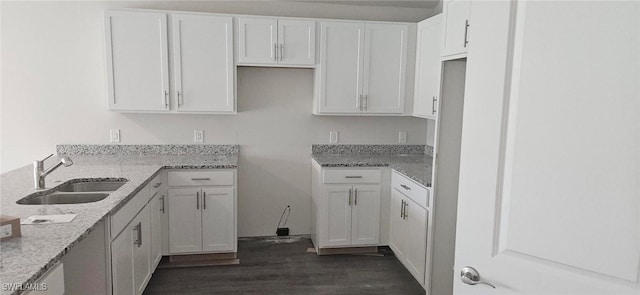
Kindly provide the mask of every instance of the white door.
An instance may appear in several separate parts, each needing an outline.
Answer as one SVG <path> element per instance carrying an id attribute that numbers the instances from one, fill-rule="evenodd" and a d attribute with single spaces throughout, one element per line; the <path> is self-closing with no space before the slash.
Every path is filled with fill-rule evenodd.
<path id="1" fill-rule="evenodd" d="M 353 188 L 352 207 L 351 228 L 351 245 L 377 245 L 379 242 L 380 220 L 380 199 L 381 197 L 379 185 L 355 185 Z"/>
<path id="2" fill-rule="evenodd" d="M 391 188 L 391 202 L 390 225 L 390 234 L 389 245 L 397 257 L 401 260 L 405 257 L 406 245 L 408 237 L 408 229 L 404 217 L 404 202 L 406 201 L 406 197 L 401 193 L 395 189 Z"/>
<path id="3" fill-rule="evenodd" d="M 453 58 L 463 57 L 467 50 L 469 37 L 471 1 L 469 0 L 444 0 L 443 14 L 444 20 L 443 24 L 442 51 L 441 53 L 442 57 L 453 56 Z"/>
<path id="4" fill-rule="evenodd" d="M 320 230 L 320 243 L 323 247 L 340 246 L 346 246 L 350 245 L 351 235 L 351 207 L 350 202 L 352 191 L 352 187 L 343 185 L 324 185 L 323 202 L 321 212 L 322 216 Z"/>
<path id="5" fill-rule="evenodd" d="M 278 62 L 280 64 L 293 65 L 315 65 L 315 21 L 278 20 L 278 41 L 280 48 L 279 47 Z"/>
<path id="6" fill-rule="evenodd" d="M 640 295 L 640 90 L 640 2 L 577 2 L 517 1 L 512 59 L 508 43 L 510 2 L 473 3 L 473 46 L 469 49 L 461 157 L 454 285 L 454 294 L 597 294 Z M 461 282 L 460 271 L 463 266 L 476 267 L 482 280 L 495 284 L 496 290 L 484 285 L 469 286 Z"/>
<path id="7" fill-rule="evenodd" d="M 241 17 L 237 19 L 238 23 L 238 33 L 239 37 L 238 44 L 238 63 L 257 64 L 276 64 L 277 44 L 277 20 L 270 18 L 243 18 Z"/>
<path id="8" fill-rule="evenodd" d="M 162 253 L 161 249 L 162 245 L 162 238 L 161 219 L 162 211 L 161 213 L 162 205 L 162 196 L 160 192 L 156 192 L 155 196 L 151 200 L 148 205 L 149 206 L 150 222 L 151 244 L 150 242 L 151 264 L 151 270 L 153 271 L 159 263 L 162 257 Z"/>
<path id="9" fill-rule="evenodd" d="M 231 17 L 172 14 L 173 42 L 174 80 L 175 86 L 173 91 L 176 99 L 176 110 L 192 112 L 233 112 L 235 107 L 234 92 L 233 40 L 233 23 Z"/>
<path id="10" fill-rule="evenodd" d="M 147 205 L 130 224 L 132 224 L 137 227 L 136 233 L 138 237 L 133 240 L 137 242 L 133 247 L 133 259 L 134 281 L 134 285 L 136 290 L 136 294 L 142 294 L 151 276 L 151 257 L 150 248 L 151 239 L 149 207 Z"/>
<path id="11" fill-rule="evenodd" d="M 406 225 L 408 233 L 405 257 L 405 264 L 411 273 L 420 284 L 424 284 L 425 274 L 427 229 L 427 210 L 408 198 L 406 200 L 407 204 L 405 208 L 406 214 Z"/>
<path id="12" fill-rule="evenodd" d="M 111 242 L 111 263 L 112 285 L 113 294 L 135 294 L 133 264 L 133 247 L 137 247 L 134 244 L 134 238 L 137 238 L 137 227 L 134 231 L 134 225 L 130 224 L 129 226 L 125 227 L 121 233 Z"/>
<path id="13" fill-rule="evenodd" d="M 236 250 L 236 232 L 235 223 L 236 219 L 235 212 L 235 205 L 234 190 L 231 186 L 226 188 L 203 188 L 202 193 L 202 198 L 203 202 L 202 207 L 202 233 L 203 251 L 208 252 L 227 252 Z"/>
<path id="14" fill-rule="evenodd" d="M 363 102 L 363 108 L 366 113 L 404 113 L 406 61 L 408 26 L 395 24 L 367 24 L 365 27 L 365 46 L 363 74 L 363 93 L 365 96 Z"/>
<path id="15" fill-rule="evenodd" d="M 201 192 L 200 188 L 185 188 L 181 189 L 169 189 L 168 197 L 169 211 L 169 252 L 173 254 L 181 253 L 196 252 L 202 251 L 202 234 L 201 203 L 200 196 Z"/>
<path id="16" fill-rule="evenodd" d="M 105 11 L 105 25 L 108 93 L 108 105 L 110 110 L 135 111 L 169 111 L 168 93 L 169 89 L 167 32 L 166 14 L 162 13 L 147 12 Z"/>
<path id="17" fill-rule="evenodd" d="M 360 23 L 334 22 L 321 22 L 320 67 L 319 71 L 320 77 L 318 111 L 322 113 L 356 113 L 361 112 L 362 90 L 363 77 L 362 72 L 364 37 L 364 25 Z"/>
<path id="18" fill-rule="evenodd" d="M 418 38 L 416 70 L 413 115 L 418 117 L 435 119 L 437 111 L 437 101 L 440 95 L 441 77 L 441 57 L 440 57 L 442 29 L 442 16 L 440 14 L 418 23 Z"/>

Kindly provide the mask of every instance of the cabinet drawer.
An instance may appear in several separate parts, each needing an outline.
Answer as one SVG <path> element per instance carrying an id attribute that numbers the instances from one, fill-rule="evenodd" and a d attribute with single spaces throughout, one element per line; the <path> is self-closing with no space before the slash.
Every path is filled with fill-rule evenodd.
<path id="1" fill-rule="evenodd" d="M 201 186 L 224 185 L 234 185 L 234 171 L 208 171 L 176 171 L 168 173 L 168 186 Z"/>
<path id="2" fill-rule="evenodd" d="M 111 215 L 111 230 L 110 228 L 111 235 L 111 239 L 113 239 L 124 229 L 126 225 L 130 223 L 135 217 L 145 206 L 149 200 L 149 189 L 150 185 L 147 185 L 132 198 L 122 207 L 116 212 Z"/>
<path id="3" fill-rule="evenodd" d="M 155 177 L 149 183 L 149 194 L 152 199 L 154 195 L 159 192 L 163 183 L 162 184 L 162 179 L 160 174 L 159 174 Z"/>
<path id="4" fill-rule="evenodd" d="M 348 183 L 352 184 L 367 183 L 379 183 L 381 180 L 381 171 L 378 169 L 370 169 L 366 170 L 362 169 L 357 170 L 355 169 L 335 169 L 329 170 L 325 169 L 323 173 L 323 177 L 324 183 Z"/>
<path id="5" fill-rule="evenodd" d="M 391 183 L 392 189 L 395 189 L 408 197 L 424 208 L 429 208 L 429 199 L 430 197 L 429 190 L 425 187 L 421 185 L 399 173 L 394 170 L 392 174 L 392 179 Z"/>

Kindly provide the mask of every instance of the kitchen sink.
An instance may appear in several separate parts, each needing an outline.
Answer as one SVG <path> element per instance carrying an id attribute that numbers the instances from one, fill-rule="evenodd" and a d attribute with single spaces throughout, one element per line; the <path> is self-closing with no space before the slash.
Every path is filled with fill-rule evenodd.
<path id="1" fill-rule="evenodd" d="M 59 186 L 55 191 L 64 192 L 96 192 L 115 191 L 126 183 L 125 181 L 93 181 L 89 182 L 81 182 L 69 183 Z"/>
<path id="2" fill-rule="evenodd" d="M 54 188 L 44 192 L 37 192 L 27 196 L 17 201 L 16 204 L 27 205 L 69 204 L 78 204 L 96 202 L 105 199 L 112 192 L 118 189 L 125 184 L 128 180 L 123 178 L 98 178 L 92 179 L 85 178 L 81 179 L 73 179 Z"/>
<path id="3" fill-rule="evenodd" d="M 36 205 L 59 204 L 77 204 L 94 202 L 102 200 L 106 198 L 110 194 L 106 193 L 71 193 L 55 192 L 50 194 L 30 197 L 26 197 L 18 201 L 17 203 L 23 205 Z"/>

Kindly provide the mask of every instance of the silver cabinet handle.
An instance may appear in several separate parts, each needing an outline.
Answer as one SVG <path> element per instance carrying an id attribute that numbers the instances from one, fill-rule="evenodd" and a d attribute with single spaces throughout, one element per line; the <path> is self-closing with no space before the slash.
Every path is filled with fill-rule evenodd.
<path id="1" fill-rule="evenodd" d="M 466 284 L 471 285 L 483 284 L 491 287 L 495 289 L 496 288 L 493 284 L 486 282 L 480 280 L 480 276 L 478 271 L 474 268 L 470 266 L 465 266 L 467 267 L 463 267 L 460 274 L 462 282 Z"/>
<path id="2" fill-rule="evenodd" d="M 160 183 L 157 183 L 152 187 L 156 188 L 160 187 L 162 184 L 162 182 L 158 182 Z"/>
<path id="3" fill-rule="evenodd" d="M 437 99 L 436 96 L 433 96 L 432 101 L 432 114 L 433 116 L 436 112 L 436 103 Z"/>
<path id="4" fill-rule="evenodd" d="M 469 20 L 465 20 L 465 24 L 464 39 L 464 46 L 462 46 L 466 48 L 468 43 L 468 32 L 469 24 Z"/>
<path id="5" fill-rule="evenodd" d="M 408 216 L 407 210 L 408 206 L 408 202 L 406 200 L 404 203 L 404 218 L 402 219 L 406 219 Z"/>
<path id="6" fill-rule="evenodd" d="M 137 245 L 137 247 L 141 247 L 142 243 L 142 237 L 141 226 L 141 222 L 139 222 L 133 229 L 135 232 L 136 230 L 136 239 L 134 242 L 135 245 Z"/>
<path id="7" fill-rule="evenodd" d="M 183 101 L 183 95 L 181 91 L 182 90 L 177 90 L 177 106 L 179 107 L 183 105 L 184 104 Z"/>
<path id="8" fill-rule="evenodd" d="M 211 178 L 191 178 L 192 181 L 207 181 L 211 180 Z"/>
<path id="9" fill-rule="evenodd" d="M 357 199 L 358 193 L 358 189 L 355 189 L 354 200 L 354 205 L 357 206 Z"/>
<path id="10" fill-rule="evenodd" d="M 368 109 L 368 94 L 365 94 L 365 101 L 364 108 L 366 112 Z"/>
<path id="11" fill-rule="evenodd" d="M 345 178 L 350 179 L 359 179 L 363 177 L 361 176 L 345 176 Z"/>
<path id="12" fill-rule="evenodd" d="M 280 53 L 279 57 L 280 61 L 283 61 L 284 53 L 283 48 L 283 44 L 280 44 Z"/>
<path id="13" fill-rule="evenodd" d="M 278 48 L 277 43 L 274 43 L 274 61 L 276 61 L 277 63 L 278 57 L 278 53 L 277 55 Z"/>
<path id="14" fill-rule="evenodd" d="M 352 189 L 349 189 L 348 194 L 348 205 L 351 206 L 352 194 Z"/>
<path id="15" fill-rule="evenodd" d="M 206 192 L 203 192 L 203 210 L 206 210 Z"/>
<path id="16" fill-rule="evenodd" d="M 199 192 L 197 192 L 196 195 L 196 209 L 199 210 Z"/>
<path id="17" fill-rule="evenodd" d="M 360 111 L 363 111 L 363 96 L 361 93 L 359 96 L 358 106 Z"/>
<path id="18" fill-rule="evenodd" d="M 164 93 L 163 94 L 164 105 L 166 109 L 167 108 L 169 107 L 168 95 L 168 91 L 167 90 L 163 90 Z"/>
<path id="19" fill-rule="evenodd" d="M 401 200 L 401 209 L 400 216 L 403 220 L 404 218 L 404 200 Z"/>
<path id="20" fill-rule="evenodd" d="M 400 186 L 405 189 L 407 190 L 411 190 L 411 188 L 406 185 L 402 184 Z"/>
<path id="21" fill-rule="evenodd" d="M 161 201 L 162 207 L 160 209 L 161 212 L 164 213 L 165 213 L 165 203 L 164 201 L 165 197 L 163 194 L 160 199 Z"/>

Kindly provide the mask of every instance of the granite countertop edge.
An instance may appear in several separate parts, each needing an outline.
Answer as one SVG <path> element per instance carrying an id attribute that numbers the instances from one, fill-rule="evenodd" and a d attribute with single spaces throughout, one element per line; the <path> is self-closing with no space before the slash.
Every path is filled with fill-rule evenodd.
<path id="1" fill-rule="evenodd" d="M 61 260 L 73 247 L 82 241 L 92 233 L 98 225 L 120 209 L 128 202 L 159 174 L 162 169 L 237 169 L 238 154 L 231 154 L 229 155 L 216 155 L 217 160 L 226 163 L 195 164 L 191 163 L 186 164 L 180 163 L 155 163 L 159 158 L 148 159 L 149 163 L 140 163 L 145 161 L 144 159 L 140 160 L 134 164 L 128 166 L 148 166 L 149 175 L 142 181 L 124 197 L 108 209 L 79 235 L 56 254 L 45 264 L 39 267 L 39 270 L 31 272 L 29 278 L 22 278 L 12 279 L 10 273 L 7 277 L 0 268 L 3 283 L 14 284 L 18 286 L 27 286 L 34 283 Z M 105 165 L 104 161 L 105 157 L 99 156 L 75 156 L 82 158 L 85 163 L 94 159 L 101 165 Z M 182 159 L 199 159 L 198 155 L 193 157 L 182 155 L 170 156 L 172 155 L 163 155 L 162 159 L 170 159 L 174 161 Z M 19 294 L 24 291 L 19 289 L 13 290 L 6 290 L 2 287 L 0 294 Z M 31 166 L 31 164 L 26 166 L 4 174 L 14 173 Z M 106 157 L 110 159 L 116 159 L 120 157 L 118 155 Z M 12 201 L 16 201 L 25 196 L 18 196 Z M 9 209 L 9 212 L 1 212 L 10 216 L 12 213 Z M 3 251 L 0 255 L 0 257 L 5 256 L 7 253 Z M 4 244 L 11 242 L 11 240 L 1 242 Z M 125 166 L 122 164 L 116 164 L 115 166 Z M 17 216 L 23 219 L 27 216 Z M 29 182 L 29 187 L 33 184 Z"/>
<path id="2" fill-rule="evenodd" d="M 340 154 L 312 154 L 312 159 L 318 163 L 322 168 L 338 168 L 361 167 L 388 167 L 413 180 L 426 187 L 431 187 L 431 168 L 433 160 L 431 156 L 423 154 L 380 154 L 376 155 Z M 417 169 L 418 165 L 421 169 L 423 165 L 425 170 Z"/>

